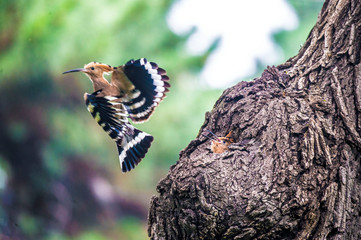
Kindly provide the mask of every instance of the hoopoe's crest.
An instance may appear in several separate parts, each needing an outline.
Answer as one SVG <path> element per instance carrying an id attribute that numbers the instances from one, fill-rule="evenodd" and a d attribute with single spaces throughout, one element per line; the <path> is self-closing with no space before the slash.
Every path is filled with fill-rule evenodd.
<path id="1" fill-rule="evenodd" d="M 211 145 L 211 151 L 214 153 L 222 153 L 228 150 L 228 146 L 232 143 L 233 143 L 233 139 L 231 137 L 232 131 L 231 131 L 224 137 L 219 137 L 217 136 L 212 132 L 208 130 L 207 131 L 212 134 L 210 138 L 208 135 L 202 135 L 212 140 Z"/>
<path id="2" fill-rule="evenodd" d="M 84 93 L 84 99 L 88 110 L 96 121 L 111 138 L 116 142 L 118 150 L 120 163 L 122 171 L 125 172 L 132 170 L 144 157 L 150 147 L 153 140 L 152 136 L 136 128 L 129 123 L 128 118 L 137 123 L 143 122 L 148 120 L 158 105 L 165 98 L 165 93 L 169 91 L 170 84 L 167 82 L 169 79 L 164 69 L 160 68 L 155 63 L 149 62 L 144 58 L 135 61 L 131 60 L 124 65 L 117 67 L 111 67 L 110 65 L 94 62 L 85 65 L 84 68 L 73 69 L 63 73 L 78 72 L 82 72 L 86 74 L 93 83 L 94 92 L 92 94 Z M 103 76 L 104 73 L 112 73 L 110 84 Z"/>

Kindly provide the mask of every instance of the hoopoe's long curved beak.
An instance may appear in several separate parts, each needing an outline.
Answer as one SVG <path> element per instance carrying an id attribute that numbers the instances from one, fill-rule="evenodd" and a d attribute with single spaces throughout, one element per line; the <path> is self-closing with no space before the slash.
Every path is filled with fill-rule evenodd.
<path id="1" fill-rule="evenodd" d="M 86 72 L 86 69 L 82 68 L 76 68 L 78 69 L 74 69 L 63 72 L 63 74 L 65 74 L 75 72 Z"/>

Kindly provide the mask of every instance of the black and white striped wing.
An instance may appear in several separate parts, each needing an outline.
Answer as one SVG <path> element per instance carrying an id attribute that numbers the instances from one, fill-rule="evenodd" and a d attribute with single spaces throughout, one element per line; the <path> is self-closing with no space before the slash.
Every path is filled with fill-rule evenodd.
<path id="1" fill-rule="evenodd" d="M 137 129 L 129 124 L 126 110 L 122 104 L 118 102 L 119 98 L 109 96 L 101 97 L 97 97 L 98 92 L 94 92 L 93 94 L 85 94 L 85 100 L 88 110 L 96 121 L 111 138 L 115 141 L 117 145 L 120 163 L 123 172 L 131 171 L 145 156 L 153 140 L 152 136 Z"/>
<path id="2" fill-rule="evenodd" d="M 125 75 L 132 83 L 135 87 L 135 89 L 129 93 L 127 95 L 123 103 L 127 110 L 129 115 L 133 122 L 143 122 L 149 119 L 152 114 L 154 110 L 158 105 L 165 97 L 165 93 L 169 91 L 170 84 L 168 82 L 169 79 L 164 69 L 159 68 L 157 64 L 152 62 L 148 62 L 145 58 L 140 58 L 142 59 L 128 61 L 125 65 L 122 66 Z"/>

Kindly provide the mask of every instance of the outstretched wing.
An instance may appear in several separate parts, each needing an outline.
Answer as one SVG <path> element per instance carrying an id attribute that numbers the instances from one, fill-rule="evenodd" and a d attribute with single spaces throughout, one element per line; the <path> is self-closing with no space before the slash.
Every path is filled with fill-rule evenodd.
<path id="1" fill-rule="evenodd" d="M 144 58 L 136 60 L 130 60 L 124 65 L 118 68 L 118 73 L 122 70 L 124 74 L 134 87 L 128 91 L 127 90 L 122 102 L 126 108 L 129 115 L 133 122 L 143 122 L 148 120 L 158 105 L 165 97 L 165 93 L 169 91 L 170 84 L 168 82 L 169 79 L 164 69 L 158 67 L 157 63 L 149 62 Z"/>
<path id="2" fill-rule="evenodd" d="M 84 96 L 87 107 L 88 110 L 96 121 L 111 138 L 116 142 L 118 150 L 120 163 L 123 172 L 131 171 L 144 157 L 148 150 L 153 140 L 152 136 L 137 129 L 130 125 L 127 118 L 127 112 L 123 105 L 119 102 L 119 98 L 109 96 L 101 97 L 97 97 L 97 94 L 101 91 L 97 91 L 92 94 L 85 94 Z"/>

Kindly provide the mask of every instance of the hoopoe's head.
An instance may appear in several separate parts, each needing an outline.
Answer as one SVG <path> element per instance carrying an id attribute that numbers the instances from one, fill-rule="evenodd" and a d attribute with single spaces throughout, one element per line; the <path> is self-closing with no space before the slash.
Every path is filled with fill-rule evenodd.
<path id="1" fill-rule="evenodd" d="M 210 137 L 207 135 L 201 134 L 204 136 L 212 140 L 211 145 L 211 151 L 214 153 L 222 153 L 227 150 L 228 150 L 228 146 L 232 143 L 233 143 L 233 139 L 231 138 L 232 130 L 224 137 L 219 137 L 214 134 L 214 133 L 207 129 L 206 130 L 213 135 Z"/>
<path id="2" fill-rule="evenodd" d="M 95 77 L 102 77 L 104 73 L 109 73 L 113 71 L 113 69 L 110 65 L 104 64 L 97 62 L 91 62 L 87 64 L 82 68 L 73 69 L 65 72 L 63 72 L 63 74 L 75 72 L 82 72 L 84 73 L 91 79 Z"/>

